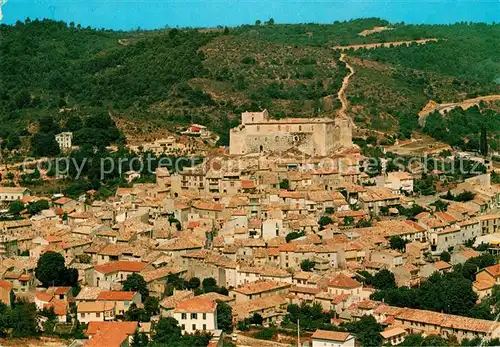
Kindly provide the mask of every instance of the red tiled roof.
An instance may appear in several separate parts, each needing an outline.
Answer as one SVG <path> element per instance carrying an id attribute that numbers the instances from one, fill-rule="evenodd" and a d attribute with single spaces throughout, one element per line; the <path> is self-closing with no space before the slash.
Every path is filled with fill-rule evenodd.
<path id="1" fill-rule="evenodd" d="M 55 204 L 62 205 L 66 204 L 72 201 L 74 201 L 70 198 L 66 197 L 62 197 L 54 201 Z"/>
<path id="2" fill-rule="evenodd" d="M 434 268 L 435 266 L 438 270 L 442 270 L 447 269 L 453 267 L 450 264 L 444 261 L 438 261 L 434 263 Z"/>
<path id="3" fill-rule="evenodd" d="M 43 302 L 49 302 L 52 300 L 53 296 L 53 294 L 41 291 L 37 291 L 35 295 L 36 299 L 37 299 Z"/>
<path id="4" fill-rule="evenodd" d="M 57 287 L 54 292 L 54 294 L 59 295 L 68 294 L 66 293 L 69 293 L 67 292 L 72 290 L 72 287 Z"/>
<path id="5" fill-rule="evenodd" d="M 67 314 L 68 304 L 66 301 L 56 300 L 54 300 L 49 303 L 45 304 L 44 305 L 43 307 L 47 309 L 53 308 L 54 309 L 54 313 L 59 316 L 63 316 Z"/>
<path id="6" fill-rule="evenodd" d="M 147 263 L 131 261 L 115 261 L 95 266 L 95 270 L 99 272 L 107 274 L 107 273 L 111 273 L 119 271 L 130 272 L 139 272 L 143 270 L 147 265 Z"/>
<path id="7" fill-rule="evenodd" d="M 187 228 L 189 229 L 193 229 L 200 226 L 201 224 L 201 222 L 199 221 L 191 221 L 187 223 L 189 224 L 188 225 Z"/>
<path id="8" fill-rule="evenodd" d="M 23 274 L 17 279 L 20 281 L 28 281 L 33 278 L 32 277 L 30 274 Z"/>
<path id="9" fill-rule="evenodd" d="M 496 264 L 485 268 L 484 270 L 485 270 L 489 273 L 494 277 L 499 277 L 500 275 L 500 264 Z"/>
<path id="10" fill-rule="evenodd" d="M 217 303 L 212 300 L 204 298 L 194 297 L 195 298 L 190 298 L 182 301 L 175 307 L 174 312 L 185 312 L 190 313 L 188 312 L 199 313 L 211 313 L 215 311 Z"/>
<path id="11" fill-rule="evenodd" d="M 343 274 L 340 274 L 334 278 L 330 281 L 329 280 L 328 286 L 342 288 L 354 288 L 359 287 L 363 284 Z"/>
<path id="12" fill-rule="evenodd" d="M 12 286 L 10 282 L 4 280 L 0 280 L 0 287 L 6 289 L 12 289 Z"/>
<path id="13" fill-rule="evenodd" d="M 119 301 L 131 301 L 133 298 L 137 293 L 136 292 L 122 291 L 103 291 L 98 295 L 97 300 Z"/>
<path id="14" fill-rule="evenodd" d="M 90 322 L 86 334 L 93 336 L 86 344 L 87 347 L 100 347 L 104 346 L 109 347 L 121 347 L 126 340 L 134 333 L 138 326 L 138 322 Z"/>
<path id="15" fill-rule="evenodd" d="M 249 180 L 243 180 L 242 179 L 241 184 L 242 189 L 250 189 L 255 188 L 255 183 L 253 181 Z"/>
<path id="16" fill-rule="evenodd" d="M 316 330 L 312 336 L 312 339 L 318 339 L 335 341 L 339 341 L 343 342 L 347 340 L 348 340 L 351 335 L 350 334 L 346 332 L 333 331 L 319 330 L 320 329 Z"/>
<path id="17" fill-rule="evenodd" d="M 112 321 L 106 322 L 102 322 L 90 321 L 88 325 L 87 329 L 85 333 L 87 335 L 92 335 L 96 333 L 101 330 L 106 330 L 110 328 L 119 328 L 119 330 L 129 334 L 133 334 L 138 326 L 138 322 L 131 321 L 129 322 L 118 322 Z"/>

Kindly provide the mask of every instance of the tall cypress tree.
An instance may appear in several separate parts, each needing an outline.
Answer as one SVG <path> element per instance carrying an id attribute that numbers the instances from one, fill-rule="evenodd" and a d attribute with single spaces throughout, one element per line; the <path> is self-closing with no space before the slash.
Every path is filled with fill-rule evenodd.
<path id="1" fill-rule="evenodd" d="M 487 156 L 488 154 L 487 134 L 487 132 L 485 126 L 483 125 L 481 129 L 480 146 L 480 152 L 483 156 Z"/>

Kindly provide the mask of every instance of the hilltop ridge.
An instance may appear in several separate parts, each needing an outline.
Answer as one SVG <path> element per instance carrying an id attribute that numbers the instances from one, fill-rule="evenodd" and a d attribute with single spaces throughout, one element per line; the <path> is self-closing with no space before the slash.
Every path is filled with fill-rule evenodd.
<path id="1" fill-rule="evenodd" d="M 457 102 L 476 97 L 500 93 L 500 58 L 494 47 L 500 46 L 500 25 L 459 23 L 451 25 L 417 25 L 391 24 L 383 20 L 372 18 L 331 24 L 285 24 L 249 25 L 215 30 L 177 29 L 129 32 L 93 29 L 51 21 L 28 21 L 11 26 L 0 25 L 1 43 L 0 118 L 3 122 L 0 133 L 5 149 L 11 137 L 11 148 L 19 148 L 23 142 L 15 139 L 33 136 L 33 125 L 43 116 L 52 115 L 62 127 L 71 115 L 86 117 L 98 112 L 106 111 L 127 128 L 121 129 L 129 139 L 148 136 L 167 130 L 174 132 L 179 125 L 198 123 L 206 125 L 219 135 L 221 144 L 228 144 L 228 129 L 235 126 L 242 111 L 256 111 L 267 108 L 274 117 L 307 117 L 320 116 L 335 117 L 342 105 L 338 97 L 343 81 L 350 71 L 345 62 L 356 70 L 344 92 L 349 105 L 345 110 L 361 130 L 376 130 L 377 136 L 408 138 L 413 131 L 419 131 L 418 114 L 431 99 L 439 103 Z M 345 59 L 341 60 L 339 51 L 333 48 L 367 44 L 370 49 L 344 49 Z M 494 147 L 498 141 L 498 121 L 488 125 Z M 498 101 L 490 101 L 479 106 L 495 110 Z M 397 46 L 389 42 L 414 42 Z M 388 25 L 392 30 L 374 30 Z"/>

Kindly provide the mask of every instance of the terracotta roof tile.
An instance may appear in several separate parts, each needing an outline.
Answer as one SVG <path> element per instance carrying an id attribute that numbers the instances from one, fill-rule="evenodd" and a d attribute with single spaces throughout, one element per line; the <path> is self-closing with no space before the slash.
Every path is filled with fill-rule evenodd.
<path id="1" fill-rule="evenodd" d="M 211 313 L 215 311 L 217 305 L 215 301 L 207 298 L 193 297 L 195 298 L 190 298 L 182 301 L 175 306 L 174 312 L 183 312 L 190 313 L 188 312 L 199 313 Z"/>
<path id="2" fill-rule="evenodd" d="M 115 306 L 115 303 L 107 302 L 80 302 L 77 307 L 77 311 L 80 312 L 101 312 L 113 310 Z"/>
<path id="3" fill-rule="evenodd" d="M 251 282 L 238 287 L 233 289 L 236 292 L 246 295 L 250 295 L 274 290 L 283 289 L 291 286 L 292 284 L 273 281 L 263 280 L 258 280 L 260 281 Z"/>
<path id="4" fill-rule="evenodd" d="M 343 288 L 356 288 L 361 286 L 363 285 L 359 282 L 343 274 L 340 274 L 328 282 L 328 286 L 332 287 Z"/>
<path id="5" fill-rule="evenodd" d="M 346 341 L 353 336 L 346 332 L 332 331 L 321 330 L 317 329 L 314 333 L 313 332 L 312 339 L 318 339 L 336 341 L 344 342 L 345 341 Z"/>
<path id="6" fill-rule="evenodd" d="M 138 292 L 120 291 L 103 291 L 97 296 L 97 300 L 102 301 L 131 301 L 137 293 Z"/>
<path id="7" fill-rule="evenodd" d="M 0 288 L 8 289 L 12 289 L 12 286 L 10 282 L 4 280 L 0 280 Z"/>
<path id="8" fill-rule="evenodd" d="M 142 262 L 128 261 L 123 261 L 115 261 L 104 264 L 98 265 L 95 266 L 95 270 L 102 273 L 106 274 L 115 272 L 119 271 L 128 272 L 139 272 L 143 270 L 148 264 Z"/>

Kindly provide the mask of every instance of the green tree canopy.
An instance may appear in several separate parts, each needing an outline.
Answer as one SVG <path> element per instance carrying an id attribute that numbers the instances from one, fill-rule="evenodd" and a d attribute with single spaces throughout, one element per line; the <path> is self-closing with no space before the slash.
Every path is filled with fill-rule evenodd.
<path id="1" fill-rule="evenodd" d="M 25 208 L 24 204 L 22 202 L 15 200 L 17 201 L 12 201 L 9 206 L 9 213 L 13 214 L 14 215 L 19 215 L 21 211 L 23 211 Z"/>
<path id="2" fill-rule="evenodd" d="M 408 241 L 404 239 L 399 236 L 392 236 L 389 240 L 391 250 L 392 249 L 398 250 L 401 251 L 405 251 Z"/>
<path id="3" fill-rule="evenodd" d="M 140 274 L 135 273 L 127 276 L 127 278 L 123 283 L 123 290 L 126 291 L 132 291 L 139 292 L 144 301 L 149 295 L 149 290 L 147 287 L 147 283 L 144 279 Z"/>
<path id="4" fill-rule="evenodd" d="M 383 330 L 382 326 L 378 323 L 373 316 L 368 316 L 364 315 L 360 320 L 350 323 L 345 323 L 345 326 L 349 332 L 353 333 L 356 337 L 361 346 L 381 346 L 382 342 L 382 337 L 380 334 Z"/>
<path id="5" fill-rule="evenodd" d="M 308 259 L 304 259 L 300 264 L 301 269 L 304 271 L 308 272 L 312 271 L 316 263 L 315 262 L 315 261 Z"/>
<path id="6" fill-rule="evenodd" d="M 372 283 L 375 288 L 380 289 L 392 289 L 397 287 L 394 274 L 390 271 L 386 269 L 382 269 L 373 276 Z"/>
<path id="7" fill-rule="evenodd" d="M 447 262 L 449 262 L 451 259 L 451 255 L 447 251 L 443 251 L 440 255 L 440 260 Z"/>
<path id="8" fill-rule="evenodd" d="M 39 258 L 35 272 L 36 278 L 41 282 L 44 287 L 55 286 L 70 286 L 75 287 L 78 283 L 78 272 L 76 269 L 66 268 L 64 257 L 59 253 L 51 251 L 47 251 Z"/>
<path id="9" fill-rule="evenodd" d="M 149 322 L 151 318 L 151 316 L 149 312 L 144 308 L 139 308 L 135 303 L 131 303 L 128 310 L 125 312 L 124 319 L 126 321 L 128 321 Z"/>
<path id="10" fill-rule="evenodd" d="M 233 318 L 232 311 L 232 307 L 230 306 L 226 303 L 222 301 L 217 301 L 217 324 L 218 328 L 222 330 L 226 333 L 231 333 L 233 330 L 232 320 Z"/>

